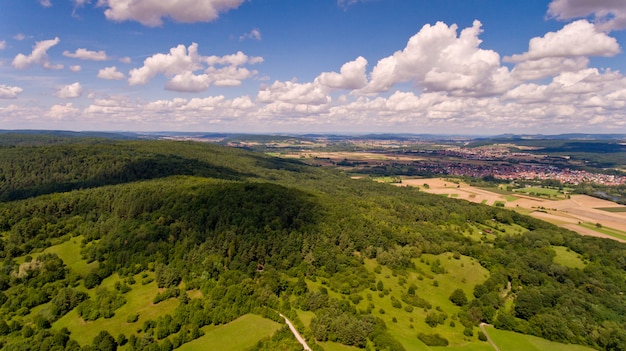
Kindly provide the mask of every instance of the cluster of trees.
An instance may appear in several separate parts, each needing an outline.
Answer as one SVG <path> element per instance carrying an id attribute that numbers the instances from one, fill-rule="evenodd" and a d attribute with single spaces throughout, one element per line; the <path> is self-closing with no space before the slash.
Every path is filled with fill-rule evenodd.
<path id="1" fill-rule="evenodd" d="M 201 326 L 226 323 L 246 313 L 257 313 L 278 320 L 276 310 L 294 318 L 296 308 L 316 314 L 305 334 L 311 340 L 331 340 L 360 347 L 371 344 L 377 349 L 400 350 L 404 349 L 370 309 L 356 309 L 366 290 L 386 290 L 362 264 L 367 256 L 397 271 L 414 269 L 412 260 L 424 253 L 437 254 L 451 252 L 476 258 L 491 274 L 470 296 L 454 291 L 449 300 L 462 308 L 458 318 L 468 336 L 479 322 L 493 323 L 496 327 L 538 335 L 553 340 L 583 344 L 611 350 L 626 350 L 623 332 L 626 322 L 626 245 L 608 240 L 579 236 L 546 223 L 503 209 L 472 204 L 362 180 L 351 180 L 338 173 L 242 151 L 195 143 L 92 141 L 56 144 L 46 147 L 0 147 L 3 177 L 0 210 L 0 345 L 9 350 L 36 349 L 53 342 L 67 349 L 76 346 L 69 335 L 52 331 L 49 326 L 73 308 L 86 320 L 111 317 L 125 301 L 124 295 L 135 285 L 133 275 L 152 270 L 158 286 L 166 290 L 155 296 L 155 303 L 176 297 L 181 303 L 172 314 L 142 321 L 141 331 L 115 337 L 103 334 L 85 349 L 101 349 L 123 344 L 131 350 L 172 349 L 201 335 Z M 14 260 L 78 235 L 84 237 L 81 254 L 87 262 L 97 262 L 96 268 L 84 277 L 69 269 L 55 254 L 43 254 L 19 264 Z M 463 233 L 475 226 L 495 226 L 499 223 L 520 225 L 524 232 L 476 240 Z M 564 246 L 583 256 L 588 265 L 582 270 L 554 264 L 554 246 Z M 406 293 L 391 301 L 400 308 L 432 309 L 428 299 L 409 287 Z M 112 290 L 98 286 L 115 272 L 123 280 Z M 290 343 L 281 334 L 256 346 L 260 348 Z M 323 290 L 310 292 L 304 279 L 325 281 Z M 419 337 L 427 344 L 443 344 L 441 336 L 425 334 Z M 512 311 L 504 309 L 503 291 L 509 291 L 514 299 Z M 429 312 L 435 326 L 449 317 L 441 311 Z M 432 274 L 445 274 L 441 262 L 431 262 Z M 189 298 L 186 289 L 199 289 L 201 297 Z M 35 316 L 24 319 L 36 306 L 45 305 Z M 328 288 L 346 298 L 339 300 L 328 295 Z M 93 298 L 78 286 L 81 281 L 86 289 L 94 289 Z"/>

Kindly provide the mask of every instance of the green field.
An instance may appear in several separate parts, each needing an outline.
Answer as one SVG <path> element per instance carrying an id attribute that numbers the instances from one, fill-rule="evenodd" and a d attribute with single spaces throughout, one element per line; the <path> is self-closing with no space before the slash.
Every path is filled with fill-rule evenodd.
<path id="1" fill-rule="evenodd" d="M 491 338 L 501 351 L 544 351 L 548 350 L 553 351 L 592 351 L 594 349 L 578 345 L 568 344 L 563 344 L 549 341 L 538 337 L 516 333 L 509 331 L 499 330 L 492 327 L 485 327 L 486 330 Z"/>
<path id="2" fill-rule="evenodd" d="M 527 194 L 527 195 L 544 197 L 553 198 L 563 198 L 566 196 L 560 190 L 551 188 L 535 187 L 530 187 L 526 188 L 514 189 L 514 192 Z"/>
<path id="3" fill-rule="evenodd" d="M 469 343 L 462 335 L 463 326 L 458 322 L 454 328 L 450 326 L 451 317 L 457 313 L 460 308 L 456 306 L 448 299 L 453 290 L 457 288 L 463 289 L 467 296 L 472 296 L 473 287 L 477 284 L 482 283 L 488 276 L 488 272 L 475 260 L 465 256 L 454 259 L 451 253 L 437 255 L 423 254 L 419 259 L 413 259 L 416 269 L 402 274 L 395 274 L 389 267 L 381 266 L 380 273 L 376 273 L 376 281 L 380 280 L 388 291 L 387 295 L 379 291 L 366 291 L 366 296 L 356 308 L 365 308 L 369 302 L 368 298 L 376 306 L 374 314 L 385 322 L 391 334 L 399 340 L 407 350 L 430 350 L 417 337 L 417 333 L 438 333 L 449 340 L 451 345 L 465 346 Z M 416 294 L 427 299 L 434 306 L 430 311 L 415 307 L 411 313 L 404 310 L 406 304 L 402 301 L 402 308 L 393 307 L 391 297 L 401 301 L 401 295 L 406 292 L 410 284 L 417 285 Z M 428 313 L 436 311 L 437 306 L 449 316 L 445 323 L 434 328 L 427 325 L 425 319 Z M 431 265 L 438 260 L 446 273 L 436 274 L 431 272 Z M 377 265 L 375 260 L 365 260 L 366 268 L 374 273 Z M 379 313 L 380 309 L 384 310 L 384 314 Z"/>
<path id="4" fill-rule="evenodd" d="M 333 342 L 320 342 L 319 345 L 323 347 L 324 351 L 354 351 L 363 350 L 361 349 L 356 347 L 344 345 L 339 343 Z"/>
<path id="5" fill-rule="evenodd" d="M 561 246 L 553 246 L 552 248 L 556 253 L 556 257 L 554 258 L 554 262 L 560 265 L 571 268 L 576 268 L 583 269 L 586 265 L 577 253 L 572 251 L 565 247 Z"/>
<path id="6" fill-rule="evenodd" d="M 596 209 L 608 212 L 617 213 L 622 213 L 626 212 L 626 207 L 603 207 L 599 208 L 594 208 Z"/>
<path id="7" fill-rule="evenodd" d="M 582 227 L 593 230 L 600 233 L 611 236 L 618 239 L 625 240 L 626 240 L 626 232 L 611 228 L 602 226 L 603 227 L 599 227 L 595 224 L 591 223 L 580 223 L 579 225 Z"/>
<path id="8" fill-rule="evenodd" d="M 45 249 L 43 252 L 30 254 L 30 255 L 34 260 L 43 253 L 53 253 L 63 260 L 64 264 L 69 268 L 80 275 L 83 276 L 89 273 L 90 271 L 98 266 L 98 262 L 93 262 L 89 263 L 81 258 L 80 252 L 83 236 L 77 236 L 58 244 Z M 23 256 L 16 259 L 16 262 L 20 264 L 24 262 L 25 256 Z"/>
<path id="9" fill-rule="evenodd" d="M 158 291 L 155 281 L 144 285 L 141 284 L 141 275 L 135 276 L 136 283 L 131 285 L 132 290 L 125 294 L 126 304 L 115 311 L 115 315 L 111 318 L 100 318 L 94 321 L 84 321 L 77 313 L 75 309 L 71 311 L 52 325 L 56 329 L 67 328 L 71 333 L 73 338 L 82 345 L 90 344 L 96 335 L 102 330 L 106 330 L 115 337 L 120 334 L 134 333 L 137 328 L 141 328 L 145 320 L 154 319 L 165 314 L 172 313 L 179 304 L 178 299 L 170 299 L 155 305 L 152 302 Z M 101 286 L 111 289 L 116 281 L 120 280 L 116 273 L 103 281 Z M 128 316 L 135 313 L 139 314 L 139 321 L 132 323 L 127 323 Z M 89 293 L 93 296 L 93 288 Z"/>
<path id="10" fill-rule="evenodd" d="M 253 346 L 262 339 L 270 336 L 282 327 L 282 325 L 271 320 L 252 314 L 247 314 L 227 324 L 218 326 L 206 326 L 201 329 L 206 333 L 201 337 L 183 345 L 177 350 L 184 351 L 216 350 L 225 351 L 243 351 Z"/>

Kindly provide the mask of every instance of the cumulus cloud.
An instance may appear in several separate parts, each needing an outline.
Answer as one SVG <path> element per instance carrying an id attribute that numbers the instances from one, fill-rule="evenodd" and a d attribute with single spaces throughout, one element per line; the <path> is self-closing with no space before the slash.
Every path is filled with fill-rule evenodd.
<path id="1" fill-rule="evenodd" d="M 204 59 L 207 64 L 212 66 L 217 65 L 225 65 L 240 66 L 246 64 L 255 64 L 264 62 L 262 57 L 250 57 L 239 50 L 236 54 L 227 55 L 223 56 L 211 56 L 204 58 Z"/>
<path id="2" fill-rule="evenodd" d="M 402 51 L 398 51 L 391 56 L 381 59 L 373 69 L 370 81 L 362 90 L 363 93 L 377 93 L 387 91 L 398 83 L 413 81 L 415 85 L 428 91 L 445 91 L 457 95 L 488 95 L 503 91 L 511 85 L 508 69 L 500 65 L 500 56 L 496 51 L 479 49 L 481 41 L 477 36 L 482 32 L 480 21 L 474 21 L 473 26 L 462 30 L 457 37 L 457 25 L 448 26 L 442 22 L 437 22 L 434 26 L 426 25 L 408 41 L 407 45 Z"/>
<path id="3" fill-rule="evenodd" d="M 73 66 L 69 66 L 70 71 L 74 72 L 78 72 L 81 71 L 82 67 L 79 65 L 71 65 Z"/>
<path id="4" fill-rule="evenodd" d="M 67 103 L 62 105 L 60 104 L 54 105 L 46 112 L 46 116 L 56 120 L 61 120 L 69 118 L 74 117 L 80 113 L 80 109 L 74 107 L 72 103 Z"/>
<path id="5" fill-rule="evenodd" d="M 130 64 L 132 61 L 130 57 L 123 57 L 119 59 L 119 61 L 126 64 Z"/>
<path id="6" fill-rule="evenodd" d="M 1 84 L 0 85 L 0 99 L 15 99 L 23 90 L 22 88 L 14 86 L 9 86 Z"/>
<path id="7" fill-rule="evenodd" d="M 56 96 L 63 99 L 80 97 L 82 95 L 83 89 L 80 83 L 76 82 L 62 87 L 57 91 Z"/>
<path id="8" fill-rule="evenodd" d="M 247 39 L 261 40 L 262 38 L 262 36 L 260 31 L 258 28 L 254 28 L 248 33 L 246 33 L 240 36 L 239 40 L 241 41 Z"/>
<path id="9" fill-rule="evenodd" d="M 332 89 L 358 89 L 363 88 L 367 83 L 366 68 L 368 61 L 364 58 L 360 56 L 355 60 L 344 64 L 340 69 L 340 73 L 332 72 L 324 72 L 319 75 L 316 80 L 320 84 Z"/>
<path id="10" fill-rule="evenodd" d="M 271 86 L 264 87 L 258 92 L 257 101 L 264 103 L 269 103 L 278 101 L 286 103 L 297 104 L 320 105 L 329 103 L 331 100 L 324 88 L 318 84 L 312 83 L 299 83 L 290 81 L 286 82 L 275 81 Z"/>
<path id="11" fill-rule="evenodd" d="M 518 63 L 511 72 L 511 76 L 518 81 L 522 82 L 525 81 L 537 80 L 557 75 L 563 72 L 573 72 L 585 69 L 588 65 L 589 59 L 585 57 L 574 57 L 570 58 L 566 57 L 548 57 L 543 59 L 525 61 Z"/>
<path id="12" fill-rule="evenodd" d="M 556 32 L 550 32 L 541 37 L 532 38 L 529 43 L 529 48 L 528 52 L 522 54 L 505 57 L 505 61 L 512 62 L 518 62 L 528 60 L 535 60 L 552 57 L 593 56 L 614 56 L 620 52 L 620 47 L 615 38 L 610 37 L 605 33 L 598 31 L 594 25 L 585 20 L 580 20 L 566 25 L 560 30 Z"/>
<path id="13" fill-rule="evenodd" d="M 39 1 L 41 5 L 41 6 L 46 7 L 51 7 L 52 5 L 51 1 L 49 0 L 41 0 Z"/>
<path id="14" fill-rule="evenodd" d="M 111 66 L 113 67 L 107 67 L 99 70 L 97 77 L 102 79 L 111 80 L 120 80 L 125 78 L 125 75 L 117 70 L 116 66 Z"/>
<path id="15" fill-rule="evenodd" d="M 108 58 L 105 51 L 91 51 L 84 48 L 79 48 L 75 52 L 63 51 L 63 55 L 67 57 L 85 60 L 102 61 L 107 60 Z"/>
<path id="16" fill-rule="evenodd" d="M 549 16 L 560 20 L 569 20 L 577 18 L 585 18 L 593 16 L 595 22 L 601 30 L 606 31 L 624 29 L 626 28 L 626 2 L 619 0 L 597 0 L 593 1 L 577 0 L 554 0 L 549 4 L 548 13 Z"/>
<path id="17" fill-rule="evenodd" d="M 132 85 L 141 85 L 146 83 L 158 74 L 163 74 L 167 76 L 173 76 L 184 72 L 195 71 L 201 68 L 201 58 L 198 54 L 198 44 L 194 43 L 187 48 L 182 44 L 170 50 L 169 54 L 156 54 L 146 59 L 142 67 L 130 71 L 129 83 Z"/>
<path id="18" fill-rule="evenodd" d="M 6 41 L 0 41 L 0 50 L 4 50 L 6 47 Z"/>
<path id="19" fill-rule="evenodd" d="M 220 86 L 238 86 L 245 80 L 257 75 L 258 71 L 239 66 L 259 63 L 264 60 L 260 57 L 250 57 L 241 52 L 235 54 L 222 56 L 201 56 L 198 52 L 198 45 L 194 43 L 187 47 L 179 45 L 166 54 L 156 54 L 146 59 L 142 67 L 129 71 L 129 85 L 143 85 L 160 73 L 169 79 L 164 88 L 170 90 L 184 92 L 199 92 L 208 89 L 211 85 Z"/>
<path id="20" fill-rule="evenodd" d="M 19 54 L 15 57 L 12 63 L 13 67 L 19 69 L 25 69 L 33 65 L 40 65 L 48 69 L 62 69 L 64 65 L 58 64 L 51 64 L 48 57 L 47 52 L 48 50 L 59 43 L 60 39 L 56 36 L 54 39 L 41 41 L 38 42 L 34 45 L 33 50 L 30 55 Z"/>
<path id="21" fill-rule="evenodd" d="M 162 25 L 164 18 L 169 18 L 177 22 L 191 23 L 198 22 L 211 22 L 218 18 L 220 14 L 239 7 L 245 0 L 205 0 L 201 1 L 193 0 L 99 0 L 98 5 L 106 8 L 105 15 L 107 19 L 115 21 L 136 21 L 146 26 L 154 27 Z"/>
<path id="22" fill-rule="evenodd" d="M 26 37 L 24 34 L 20 33 L 19 33 L 12 37 L 16 40 L 21 41 L 27 38 Z"/>

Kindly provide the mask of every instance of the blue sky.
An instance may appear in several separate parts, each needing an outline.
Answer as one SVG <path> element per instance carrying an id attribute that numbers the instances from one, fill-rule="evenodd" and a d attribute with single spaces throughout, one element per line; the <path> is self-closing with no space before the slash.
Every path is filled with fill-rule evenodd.
<path id="1" fill-rule="evenodd" d="M 626 133 L 626 61 L 622 48 L 626 40 L 626 2 L 619 0 L 531 0 L 525 1 L 455 0 L 4 0 L 0 5 L 0 129 L 34 129 L 239 132 L 262 133 L 302 132 L 353 133 L 380 132 L 469 134 L 593 132 L 600 133 Z"/>

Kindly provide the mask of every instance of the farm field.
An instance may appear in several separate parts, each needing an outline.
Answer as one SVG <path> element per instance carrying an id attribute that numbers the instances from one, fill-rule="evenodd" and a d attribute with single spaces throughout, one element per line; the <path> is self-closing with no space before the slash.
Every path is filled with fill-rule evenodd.
<path id="1" fill-rule="evenodd" d="M 621 233 L 626 231 L 626 206 L 621 206 L 609 201 L 600 199 L 585 195 L 570 195 L 570 199 L 551 199 L 520 194 L 514 196 L 508 195 L 501 191 L 493 191 L 475 187 L 463 182 L 454 182 L 440 178 L 428 178 L 426 179 L 402 179 L 400 186 L 412 186 L 417 187 L 426 192 L 451 197 L 453 193 L 455 198 L 490 205 L 501 205 L 552 223 L 585 235 L 604 237 L 626 242 L 626 238 Z M 600 223 L 603 229 L 601 232 L 593 226 L 581 226 L 580 223 Z M 552 189 L 543 189 L 547 191 L 556 191 Z"/>

